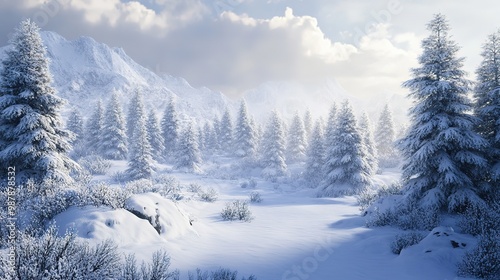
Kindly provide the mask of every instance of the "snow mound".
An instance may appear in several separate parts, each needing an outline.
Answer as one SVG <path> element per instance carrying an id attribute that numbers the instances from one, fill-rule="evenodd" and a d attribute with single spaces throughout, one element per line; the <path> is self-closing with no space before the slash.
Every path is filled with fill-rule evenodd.
<path id="1" fill-rule="evenodd" d="M 86 207 L 72 207 L 56 216 L 54 219 L 60 235 L 64 234 L 68 231 L 75 231 L 77 237 L 89 242 L 97 244 L 108 239 L 112 240 L 121 246 L 125 246 L 139 244 L 146 244 L 163 243 L 165 242 L 157 233 L 146 220 L 140 219 L 130 212 L 124 209 L 113 209 L 106 207 L 84 206 Z"/>
<path id="2" fill-rule="evenodd" d="M 126 203 L 126 208 L 144 217 L 148 217 L 151 222 L 150 228 L 159 231 L 159 235 L 166 240 L 171 240 L 182 236 L 188 233 L 196 233 L 188 214 L 181 210 L 176 203 L 156 193 L 147 193 L 143 194 L 137 194 L 128 199 Z"/>
<path id="3" fill-rule="evenodd" d="M 411 260 L 419 259 L 425 261 L 430 261 L 439 264 L 451 267 L 456 267 L 456 264 L 462 259 L 463 255 L 469 248 L 474 248 L 476 240 L 471 236 L 457 233 L 450 227 L 441 226 L 435 228 L 421 241 L 417 244 L 409 247 L 402 250 L 399 258 L 410 261 Z"/>

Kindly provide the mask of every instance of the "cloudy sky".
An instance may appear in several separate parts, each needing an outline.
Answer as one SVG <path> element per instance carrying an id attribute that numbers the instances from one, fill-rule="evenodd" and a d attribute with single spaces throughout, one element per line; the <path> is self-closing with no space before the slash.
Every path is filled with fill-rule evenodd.
<path id="1" fill-rule="evenodd" d="M 500 3 L 496 0 L 458 1 L 444 0 L 350 0 L 107 0 L 0 0 L 0 45 L 7 44 L 9 35 L 22 18 L 30 17 L 45 30 L 55 31 L 70 40 L 83 35 L 92 37 L 113 47 L 122 47 L 134 60 L 156 72 L 183 77 L 195 86 L 206 86 L 234 97 L 264 82 L 274 80 L 314 81 L 334 78 L 351 93 L 360 96 L 387 92 L 406 93 L 399 85 L 409 77 L 409 68 L 416 66 L 416 59 L 420 51 L 420 40 L 427 35 L 425 25 L 435 13 L 444 13 L 449 20 L 454 38 L 461 47 L 460 55 L 467 57 L 465 68 L 473 79 L 474 70 L 480 61 L 481 47 L 487 36 L 500 28 Z"/>

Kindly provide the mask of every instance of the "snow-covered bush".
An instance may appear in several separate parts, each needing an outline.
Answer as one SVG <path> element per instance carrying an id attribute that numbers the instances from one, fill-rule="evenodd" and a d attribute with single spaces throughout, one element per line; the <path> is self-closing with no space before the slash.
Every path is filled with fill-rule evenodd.
<path id="1" fill-rule="evenodd" d="M 250 221 L 252 220 L 252 216 L 250 211 L 248 208 L 248 201 L 236 200 L 235 201 L 227 203 L 225 207 L 222 211 L 221 213 L 221 217 L 225 220 L 234 221 L 232 220 Z"/>
<path id="2" fill-rule="evenodd" d="M 189 280 L 237 280 L 238 274 L 238 272 L 223 268 L 220 268 L 212 272 L 206 271 L 203 272 L 199 269 L 196 270 L 196 275 L 195 275 L 190 272 L 188 274 Z M 254 276 L 252 275 L 247 278 L 245 277 L 241 278 L 241 280 L 256 280 L 258 279 Z"/>
<path id="3" fill-rule="evenodd" d="M 82 205 L 108 206 L 114 209 L 124 208 L 125 204 L 125 201 L 129 198 L 131 193 L 126 189 L 119 187 L 113 187 L 101 182 L 95 184 L 86 186 L 81 192 L 79 204 Z"/>
<path id="4" fill-rule="evenodd" d="M 250 202 L 254 203 L 258 203 L 262 202 L 263 199 L 262 198 L 260 193 L 256 191 L 252 192 L 251 192 L 249 196 L 250 196 Z"/>
<path id="5" fill-rule="evenodd" d="M 126 173 L 127 172 L 120 171 L 118 171 L 112 174 L 112 180 L 118 183 L 124 183 L 128 181 L 128 177 Z"/>
<path id="6" fill-rule="evenodd" d="M 460 276 L 480 278 L 481 279 L 500 279 L 500 231 L 496 230 L 491 230 L 480 236 L 479 242 L 474 249 L 466 253 L 458 268 L 458 273 Z"/>
<path id="7" fill-rule="evenodd" d="M 188 187 L 188 191 L 194 193 L 198 193 L 200 192 L 202 188 L 201 185 L 200 185 L 196 183 L 190 183 Z"/>
<path id="8" fill-rule="evenodd" d="M 19 232 L 17 237 L 15 261 L 16 275 L 11 275 L 12 271 L 8 271 L 8 267 L 5 259 L 1 258 L 0 273 L 1 279 L 87 279 L 91 280 L 106 279 L 114 279 L 120 272 L 119 265 L 120 257 L 117 251 L 117 247 L 110 241 L 106 241 L 94 247 L 90 247 L 87 243 L 80 243 L 75 240 L 76 235 L 69 233 L 61 237 L 57 236 L 57 230 L 52 225 L 44 234 L 39 237 L 34 237 L 24 233 Z"/>
<path id="9" fill-rule="evenodd" d="M 134 194 L 138 194 L 150 192 L 153 190 L 153 183 L 151 180 L 147 179 L 141 179 L 137 180 L 131 181 L 125 185 L 125 189 L 131 193 Z"/>
<path id="10" fill-rule="evenodd" d="M 215 202 L 218 198 L 218 192 L 213 188 L 211 187 L 206 190 L 198 192 L 198 194 L 200 198 L 202 201 L 211 202 Z"/>
<path id="11" fill-rule="evenodd" d="M 459 221 L 459 226 L 464 233 L 475 235 L 483 234 L 492 229 L 499 230 L 500 232 L 500 213 L 491 208 L 487 206 L 481 207 L 476 207 L 470 204 L 462 215 Z"/>
<path id="12" fill-rule="evenodd" d="M 177 178 L 174 177 L 170 175 L 165 174 L 161 174 L 153 178 L 153 187 L 152 191 L 158 193 L 163 196 L 166 197 L 172 198 L 175 200 L 181 200 L 179 199 L 183 197 L 180 193 L 180 183 Z"/>
<path id="13" fill-rule="evenodd" d="M 403 249 L 413 245 L 417 244 L 426 237 L 425 236 L 425 235 L 419 232 L 418 232 L 412 231 L 414 232 L 409 232 L 397 235 L 391 244 L 391 251 L 395 254 L 400 254 L 400 253 Z"/>
<path id="14" fill-rule="evenodd" d="M 357 202 L 360 206 L 360 210 L 363 211 L 367 209 L 368 207 L 381 198 L 390 196 L 391 195 L 398 195 L 402 194 L 402 186 L 400 182 L 392 184 L 388 186 L 383 186 L 375 192 L 369 190 L 365 190 L 360 193 L 357 197 Z"/>
<path id="15" fill-rule="evenodd" d="M 111 166 L 111 162 L 97 155 L 91 155 L 84 157 L 80 158 L 78 162 L 81 166 L 92 174 L 95 175 L 103 175 L 107 173 Z"/>
<path id="16" fill-rule="evenodd" d="M 391 208 L 383 208 L 377 209 L 377 207 L 371 206 L 371 210 L 368 216 L 367 226 L 395 226 L 405 230 L 431 230 L 439 224 L 440 218 L 439 211 L 436 209 L 428 208 L 424 208 L 413 203 L 400 201 L 399 200 L 398 204 Z"/>
<path id="17" fill-rule="evenodd" d="M 257 183 L 255 179 L 251 178 L 250 180 L 242 182 L 240 185 L 241 188 L 255 188 L 257 185 Z"/>
<path id="18" fill-rule="evenodd" d="M 146 280 L 169 280 L 167 279 L 178 280 L 179 278 L 179 271 L 175 270 L 176 271 L 169 271 L 170 263 L 170 258 L 166 252 L 161 250 L 154 253 L 153 254 L 151 262 L 147 264 L 142 262 L 141 269 L 141 279 Z"/>

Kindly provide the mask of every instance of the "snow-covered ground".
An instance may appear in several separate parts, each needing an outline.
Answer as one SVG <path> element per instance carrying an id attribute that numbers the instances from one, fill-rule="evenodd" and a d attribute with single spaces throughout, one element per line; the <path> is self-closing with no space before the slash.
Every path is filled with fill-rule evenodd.
<path id="1" fill-rule="evenodd" d="M 171 172 L 185 187 L 182 189 L 183 199 L 174 202 L 155 193 L 133 195 L 126 207 L 152 217 L 158 215 L 158 221 L 162 228 L 160 234 L 146 221 L 123 209 L 97 208 L 89 206 L 82 208 L 71 208 L 55 217 L 61 233 L 72 227 L 76 230 L 80 239 L 95 244 L 110 238 L 117 242 L 120 250 L 126 253 L 135 253 L 139 259 L 148 260 L 154 251 L 164 248 L 172 257 L 172 267 L 180 270 L 182 279 L 187 279 L 187 271 L 197 268 L 211 270 L 221 267 L 239 271 L 240 275 L 254 274 L 260 280 L 296 279 L 457 279 L 455 265 L 458 258 L 466 248 L 452 248 L 450 239 L 469 245 L 474 240 L 445 228 L 438 235 L 433 232 L 419 244 L 406 249 L 399 256 L 391 252 L 390 244 L 401 230 L 389 227 L 379 228 L 367 228 L 365 218 L 360 216 L 355 197 L 333 198 L 316 198 L 316 190 L 295 187 L 285 183 L 274 183 L 258 179 L 255 188 L 242 188 L 241 183 L 249 179 L 220 179 L 213 176 Z M 220 214 L 226 203 L 237 199 L 248 200 L 250 192 L 258 191 L 264 200 L 259 203 L 250 203 L 253 218 L 251 222 L 223 221 Z M 219 194 L 216 202 L 201 201 L 198 196 L 187 188 L 191 183 L 200 185 L 202 189 L 214 188 Z M 398 170 L 388 170 L 376 176 L 376 182 L 387 184 L 398 179 Z M 114 162 L 113 172 L 126 166 L 122 162 Z M 101 175 L 99 179 L 111 179 Z"/>

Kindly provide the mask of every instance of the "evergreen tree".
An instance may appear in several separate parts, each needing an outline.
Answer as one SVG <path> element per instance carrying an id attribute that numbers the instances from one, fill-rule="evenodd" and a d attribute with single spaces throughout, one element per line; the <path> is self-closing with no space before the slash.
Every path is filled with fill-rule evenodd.
<path id="1" fill-rule="evenodd" d="M 135 128 L 133 129 L 134 133 L 131 143 L 131 147 L 128 162 L 128 166 L 127 173 L 131 180 L 146 179 L 151 178 L 154 171 L 154 166 L 151 146 L 147 131 L 146 124 L 145 116 L 143 115 L 144 111 L 141 111 L 135 120 Z M 137 105 L 143 106 L 141 102 L 139 98 L 139 104 Z"/>
<path id="2" fill-rule="evenodd" d="M 363 113 L 359 121 L 359 127 L 362 139 L 367 153 L 366 158 L 371 170 L 370 174 L 373 175 L 375 174 L 378 168 L 377 151 L 374 142 L 371 124 L 369 119 L 366 113 Z"/>
<path id="3" fill-rule="evenodd" d="M 219 151 L 221 148 L 220 142 L 221 128 L 221 124 L 219 119 L 217 118 L 219 117 L 214 117 L 213 124 L 213 132 L 214 132 L 213 136 L 215 141 L 214 144 L 214 151 Z"/>
<path id="4" fill-rule="evenodd" d="M 204 146 L 203 144 L 204 150 L 202 150 L 206 153 L 209 153 L 214 151 L 214 147 L 216 146 L 216 136 L 210 123 L 206 121 L 203 127 L 203 132 L 204 138 L 203 136 Z"/>
<path id="5" fill-rule="evenodd" d="M 351 106 L 347 100 L 342 105 L 338 114 L 336 122 L 336 128 L 330 136 L 326 145 L 326 155 L 324 169 L 325 178 L 322 184 L 321 190 L 319 196 L 337 196 L 358 194 L 370 184 L 370 175 L 371 169 L 366 159 L 366 152 Z"/>
<path id="6" fill-rule="evenodd" d="M 169 158 L 175 155 L 176 147 L 179 135 L 179 122 L 173 99 L 171 99 L 167 105 L 164 113 L 161 122 L 162 135 L 164 140 L 165 153 L 165 157 Z"/>
<path id="7" fill-rule="evenodd" d="M 292 123 L 289 129 L 288 137 L 287 150 L 287 160 L 290 162 L 295 162 L 304 160 L 306 152 L 307 146 L 306 134 L 303 122 L 297 112 L 293 117 Z"/>
<path id="8" fill-rule="evenodd" d="M 46 51 L 39 33 L 39 28 L 35 23 L 28 19 L 21 22 L 10 41 L 12 47 L 6 51 L 6 56 L 2 61 L 3 66 L 0 73 L 0 164 L 5 171 L 9 165 L 16 168 L 16 179 L 20 182 L 32 179 L 38 182 L 47 179 L 52 179 L 60 181 L 70 181 L 69 172 L 79 166 L 66 155 L 72 147 L 69 143 L 71 133 L 63 128 L 59 112 L 64 102 L 61 98 L 56 96 L 56 90 L 51 86 L 52 81 Z"/>
<path id="9" fill-rule="evenodd" d="M 475 104 L 475 113 L 479 120 L 478 125 L 476 125 L 476 131 L 486 139 L 489 143 L 487 158 L 491 167 L 490 178 L 498 183 L 500 180 L 500 30 L 489 36 L 487 41 L 483 46 L 483 50 L 482 55 L 483 59 L 479 67 L 476 72 L 477 76 L 477 84 L 474 90 Z"/>
<path id="10" fill-rule="evenodd" d="M 323 178 L 323 171 L 325 151 L 324 135 L 323 126 L 321 119 L 315 123 L 314 129 L 312 133 L 310 138 L 311 140 L 308 146 L 307 153 L 306 168 L 305 166 L 304 178 L 309 186 L 314 187 L 318 186 Z"/>
<path id="11" fill-rule="evenodd" d="M 325 134 L 325 143 L 333 143 L 333 141 L 331 139 L 333 136 L 334 131 L 335 133 L 336 128 L 337 108 L 335 103 L 333 103 L 330 109 L 326 127 Z"/>
<path id="12" fill-rule="evenodd" d="M 148 119 L 146 126 L 146 129 L 149 137 L 151 148 L 153 152 L 153 158 L 157 161 L 161 161 L 163 158 L 165 148 L 164 143 L 164 139 L 162 135 L 161 130 L 158 119 L 154 111 L 151 110 L 149 114 Z"/>
<path id="13" fill-rule="evenodd" d="M 220 131 L 219 140 L 221 148 L 223 152 L 230 152 L 231 147 L 233 142 L 233 129 L 232 120 L 228 109 L 227 108 L 221 119 L 220 124 Z"/>
<path id="14" fill-rule="evenodd" d="M 88 154 L 93 154 L 100 155 L 101 148 L 102 134 L 104 119 L 104 115 L 101 101 L 99 100 L 97 103 L 95 108 L 92 114 L 86 123 L 85 129 L 86 133 L 85 134 L 86 148 Z"/>
<path id="15" fill-rule="evenodd" d="M 191 172 L 200 172 L 200 166 L 202 162 L 199 149 L 198 144 L 195 133 L 192 127 L 192 125 L 188 125 L 184 130 L 179 138 L 177 155 L 176 160 L 176 167 L 180 169 L 186 169 Z"/>
<path id="16" fill-rule="evenodd" d="M 312 134 L 313 127 L 313 123 L 310 111 L 308 110 L 307 110 L 304 115 L 303 124 L 304 122 L 304 127 L 306 135 L 306 139 L 307 138 L 309 142 Z"/>
<path id="17" fill-rule="evenodd" d="M 235 130 L 235 134 L 234 145 L 236 155 L 240 157 L 248 157 L 252 158 L 256 155 L 257 145 L 256 133 L 251 121 L 248 115 L 245 101 L 243 100 L 241 103 L 239 113 Z"/>
<path id="18" fill-rule="evenodd" d="M 75 145 L 81 140 L 84 135 L 84 120 L 81 114 L 78 109 L 77 110 L 76 108 L 71 111 L 66 124 L 66 129 L 72 132 L 74 136 L 73 145 Z"/>
<path id="19" fill-rule="evenodd" d="M 392 166 L 391 162 L 394 162 L 394 158 L 398 156 L 395 151 L 395 131 L 392 113 L 387 103 L 380 115 L 377 127 L 375 134 L 375 142 L 378 156 L 382 165 L 388 167 Z"/>
<path id="20" fill-rule="evenodd" d="M 145 109 L 143 104 L 142 95 L 139 90 L 136 90 L 133 96 L 130 101 L 128 109 L 127 120 L 127 136 L 129 140 L 133 140 L 135 127 L 137 126 L 138 119 L 142 116 L 145 116 Z"/>
<path id="21" fill-rule="evenodd" d="M 471 102 L 467 95 L 470 89 L 471 82 L 465 78 L 466 73 L 461 69 L 463 65 L 463 58 L 457 58 L 456 54 L 459 48 L 450 38 L 448 33 L 449 27 L 444 16 L 437 14 L 427 27 L 431 35 L 422 41 L 423 53 L 419 58 L 420 67 L 412 70 L 413 77 L 402 85 L 410 90 L 410 95 L 414 100 L 414 105 L 411 111 L 411 125 L 407 135 L 402 141 L 401 146 L 405 160 L 403 168 L 403 180 L 406 187 L 406 196 L 410 205 L 415 202 L 426 211 L 438 211 L 446 208 L 451 212 L 462 211 L 468 204 L 478 206 L 484 202 L 478 197 L 481 174 L 487 167 L 487 163 L 482 154 L 482 150 L 487 146 L 487 142 L 472 130 L 477 119 L 469 113 L 472 109 Z"/>
<path id="22" fill-rule="evenodd" d="M 268 122 L 262 141 L 262 155 L 261 160 L 264 168 L 263 173 L 264 176 L 274 179 L 277 177 L 285 175 L 287 168 L 285 161 L 285 138 L 282 120 L 281 119 L 276 111 L 273 111 Z"/>
<path id="23" fill-rule="evenodd" d="M 125 130 L 125 122 L 117 94 L 113 94 L 106 109 L 105 116 L 103 123 L 101 139 L 100 144 L 103 157 L 115 160 L 122 160 L 127 158 L 128 151 L 127 146 L 127 142 Z"/>

